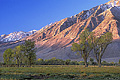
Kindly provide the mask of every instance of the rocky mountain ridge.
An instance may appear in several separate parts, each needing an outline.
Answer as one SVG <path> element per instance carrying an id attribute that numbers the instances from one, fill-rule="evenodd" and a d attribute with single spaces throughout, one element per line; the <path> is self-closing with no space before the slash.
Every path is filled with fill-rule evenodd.
<path id="1" fill-rule="evenodd" d="M 7 42 L 20 40 L 35 33 L 37 30 L 31 30 L 33 31 L 25 32 L 21 31 L 17 32 L 15 32 L 8 34 L 9 35 L 4 34 L 0 36 L 0 41 L 3 42 Z"/>

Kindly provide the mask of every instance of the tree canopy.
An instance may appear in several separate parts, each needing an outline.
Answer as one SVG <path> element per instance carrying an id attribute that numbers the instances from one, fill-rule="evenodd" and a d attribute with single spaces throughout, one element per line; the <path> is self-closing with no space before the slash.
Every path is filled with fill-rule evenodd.
<path id="1" fill-rule="evenodd" d="M 83 58 L 85 63 L 85 67 L 88 67 L 87 60 L 89 56 L 89 52 L 90 53 L 92 49 L 92 45 L 91 40 L 89 37 L 91 33 L 90 33 L 88 29 L 87 29 L 81 33 L 80 36 L 79 44 L 77 43 L 73 43 L 71 49 L 73 51 L 78 53 L 76 54 L 81 54 L 82 58 Z"/>
<path id="2" fill-rule="evenodd" d="M 35 64 L 36 58 L 36 53 L 35 42 L 30 40 L 26 40 L 24 44 L 14 47 L 16 48 L 10 49 L 10 48 L 6 50 L 5 51 L 3 55 L 4 61 L 4 63 L 9 64 L 10 64 L 14 63 L 18 65 L 18 67 L 22 65 L 22 64 L 26 64 L 32 66 L 30 65 Z"/>
<path id="3" fill-rule="evenodd" d="M 78 53 L 76 54 L 81 54 L 82 58 L 83 58 L 85 63 L 85 67 L 87 67 L 87 60 L 89 56 L 89 54 L 91 51 L 92 49 L 94 54 L 99 67 L 101 67 L 101 59 L 107 47 L 112 41 L 112 33 L 111 32 L 107 32 L 104 34 L 99 36 L 95 36 L 95 33 L 93 32 L 89 32 L 88 28 L 87 30 L 86 28 L 85 31 L 83 31 L 80 35 L 79 45 L 78 43 L 73 43 L 71 49 L 73 51 Z"/>
<path id="4" fill-rule="evenodd" d="M 26 64 L 31 65 L 32 63 L 33 65 L 36 60 L 36 53 L 35 42 L 30 40 L 26 40 L 24 44 L 22 46 L 22 51 L 23 51 L 26 58 Z"/>
<path id="5" fill-rule="evenodd" d="M 11 64 L 13 61 L 13 50 L 10 48 L 9 48 L 6 50 L 5 51 L 3 54 L 4 63 L 9 64 Z"/>

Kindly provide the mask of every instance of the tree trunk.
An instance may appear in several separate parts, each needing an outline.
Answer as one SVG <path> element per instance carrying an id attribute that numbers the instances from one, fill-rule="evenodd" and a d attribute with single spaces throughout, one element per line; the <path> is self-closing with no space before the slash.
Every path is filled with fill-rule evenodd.
<path id="1" fill-rule="evenodd" d="M 19 60 L 17 58 L 17 65 L 19 68 Z"/>
<path id="2" fill-rule="evenodd" d="M 99 58 L 98 67 L 101 67 L 101 58 Z"/>
<path id="3" fill-rule="evenodd" d="M 23 59 L 21 57 L 20 62 L 20 67 L 21 67 L 23 63 Z"/>
<path id="4" fill-rule="evenodd" d="M 21 61 L 20 64 L 20 68 L 22 64 L 22 63 Z"/>
<path id="5" fill-rule="evenodd" d="M 87 60 L 88 59 L 84 59 L 85 65 L 85 67 L 88 67 Z"/>

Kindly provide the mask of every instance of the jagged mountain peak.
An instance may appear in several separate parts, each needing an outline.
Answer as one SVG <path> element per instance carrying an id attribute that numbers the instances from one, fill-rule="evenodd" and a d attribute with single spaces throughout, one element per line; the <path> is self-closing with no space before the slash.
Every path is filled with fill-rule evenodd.
<path id="1" fill-rule="evenodd" d="M 112 7 L 116 6 L 120 6 L 120 0 L 112 0 L 107 3 L 106 4 L 110 5 Z"/>
<path id="2" fill-rule="evenodd" d="M 120 0 L 109 0 L 112 2 L 116 1 L 120 1 Z"/>
<path id="3" fill-rule="evenodd" d="M 8 42 L 13 41 L 20 40 L 35 33 L 37 30 L 31 30 L 33 31 L 26 32 L 22 31 L 18 31 L 8 34 L 9 35 L 4 34 L 0 36 L 0 41 L 4 42 Z"/>
<path id="4" fill-rule="evenodd" d="M 93 13 L 98 13 L 96 14 L 100 13 L 104 12 L 104 11 L 109 10 L 113 7 L 117 7 L 120 8 L 120 0 L 116 0 L 112 1 L 107 2 L 109 3 L 102 4 L 98 6 L 94 7 L 89 10 L 84 10 L 78 14 L 77 14 L 73 16 L 70 17 L 73 18 L 81 18 L 81 20 L 84 20 L 89 18 Z M 101 12 L 100 11 L 101 9 Z"/>

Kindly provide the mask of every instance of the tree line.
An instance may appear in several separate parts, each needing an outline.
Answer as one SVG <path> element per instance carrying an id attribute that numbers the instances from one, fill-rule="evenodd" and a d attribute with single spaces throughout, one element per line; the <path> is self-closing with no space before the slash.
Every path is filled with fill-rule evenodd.
<path id="1" fill-rule="evenodd" d="M 105 32 L 107 33 L 100 35 L 99 33 L 97 37 L 94 32 L 90 32 L 88 31 L 90 30 L 86 29 L 80 34 L 80 38 L 79 43 L 73 43 L 71 49 L 73 51 L 78 53 L 76 54 L 81 54 L 82 58 L 83 58 L 85 63 L 85 67 L 89 67 L 88 66 L 87 60 L 91 51 L 92 51 L 92 52 L 94 55 L 96 60 L 99 67 L 101 67 L 101 59 L 107 47 L 111 42 L 112 44 L 112 33 L 110 32 Z"/>
<path id="2" fill-rule="evenodd" d="M 23 64 L 28 65 L 32 66 L 31 65 L 35 63 L 36 59 L 36 53 L 35 42 L 30 40 L 25 40 L 25 43 L 21 45 L 17 46 L 13 49 L 9 48 L 4 51 L 3 56 L 4 63 L 7 65 L 16 64 L 18 65 L 18 67 L 22 65 Z"/>
<path id="3" fill-rule="evenodd" d="M 83 61 L 73 61 L 69 59 L 65 60 L 59 59 L 57 59 L 54 57 L 50 59 L 45 59 L 45 60 L 40 58 L 37 60 L 36 61 L 35 65 L 85 65 L 85 62 Z M 101 63 L 104 67 L 104 65 L 107 66 L 119 65 L 120 64 L 120 60 L 119 59 L 119 63 L 109 62 L 111 63 L 105 62 L 107 61 L 102 61 Z M 98 65 L 97 62 L 95 62 L 93 58 L 90 58 L 88 62 L 87 63 L 87 64 L 95 66 Z"/>
<path id="4" fill-rule="evenodd" d="M 72 61 L 72 62 L 69 60 L 64 61 L 60 59 L 56 59 L 54 58 L 46 60 L 40 59 L 41 60 L 36 60 L 36 53 L 35 42 L 30 40 L 25 40 L 25 43 L 21 45 L 17 46 L 13 49 L 10 48 L 6 50 L 5 51 L 3 54 L 3 59 L 5 64 L 8 65 L 13 64 L 17 64 L 18 66 L 18 67 L 22 65 L 23 64 L 32 66 L 30 65 L 34 64 L 49 65 L 55 65 L 53 64 L 59 65 L 57 64 L 61 65 L 76 64 L 78 64 L 77 61 Z M 107 47 L 112 41 L 112 33 L 108 32 L 104 34 L 96 36 L 94 32 L 90 32 L 88 31 L 90 30 L 86 29 L 80 34 L 80 38 L 79 43 L 73 43 L 71 49 L 72 51 L 76 52 L 81 55 L 84 61 L 85 67 L 88 67 L 88 61 L 87 61 L 89 57 L 90 52 L 92 52 L 92 54 L 94 54 L 96 60 L 99 67 L 101 67 L 101 60 L 104 53 Z M 94 64 L 96 64 L 95 61 Z"/>
<path id="5" fill-rule="evenodd" d="M 33 66 L 46 65 L 85 65 L 85 62 L 83 61 L 73 61 L 69 59 L 66 60 L 58 59 L 55 57 L 54 57 L 50 59 L 44 59 L 46 60 L 39 58 L 34 62 L 35 63 L 31 65 Z M 104 66 L 114 66 L 118 65 L 119 67 L 120 61 L 119 59 L 119 63 L 109 62 L 111 63 L 105 62 L 107 61 L 103 61 L 100 63 Z M 93 58 L 90 58 L 88 62 L 86 63 L 90 65 L 97 66 L 98 65 L 97 62 L 95 62 Z M 9 65 L 12 67 L 18 67 L 20 66 L 18 66 L 14 63 L 13 65 L 13 63 Z M 30 66 L 26 64 L 22 64 L 20 67 L 26 67 L 24 66 L 28 67 Z M 8 64 L 4 65 L 3 63 L 0 63 L 1 66 L 6 67 L 7 65 Z"/>

